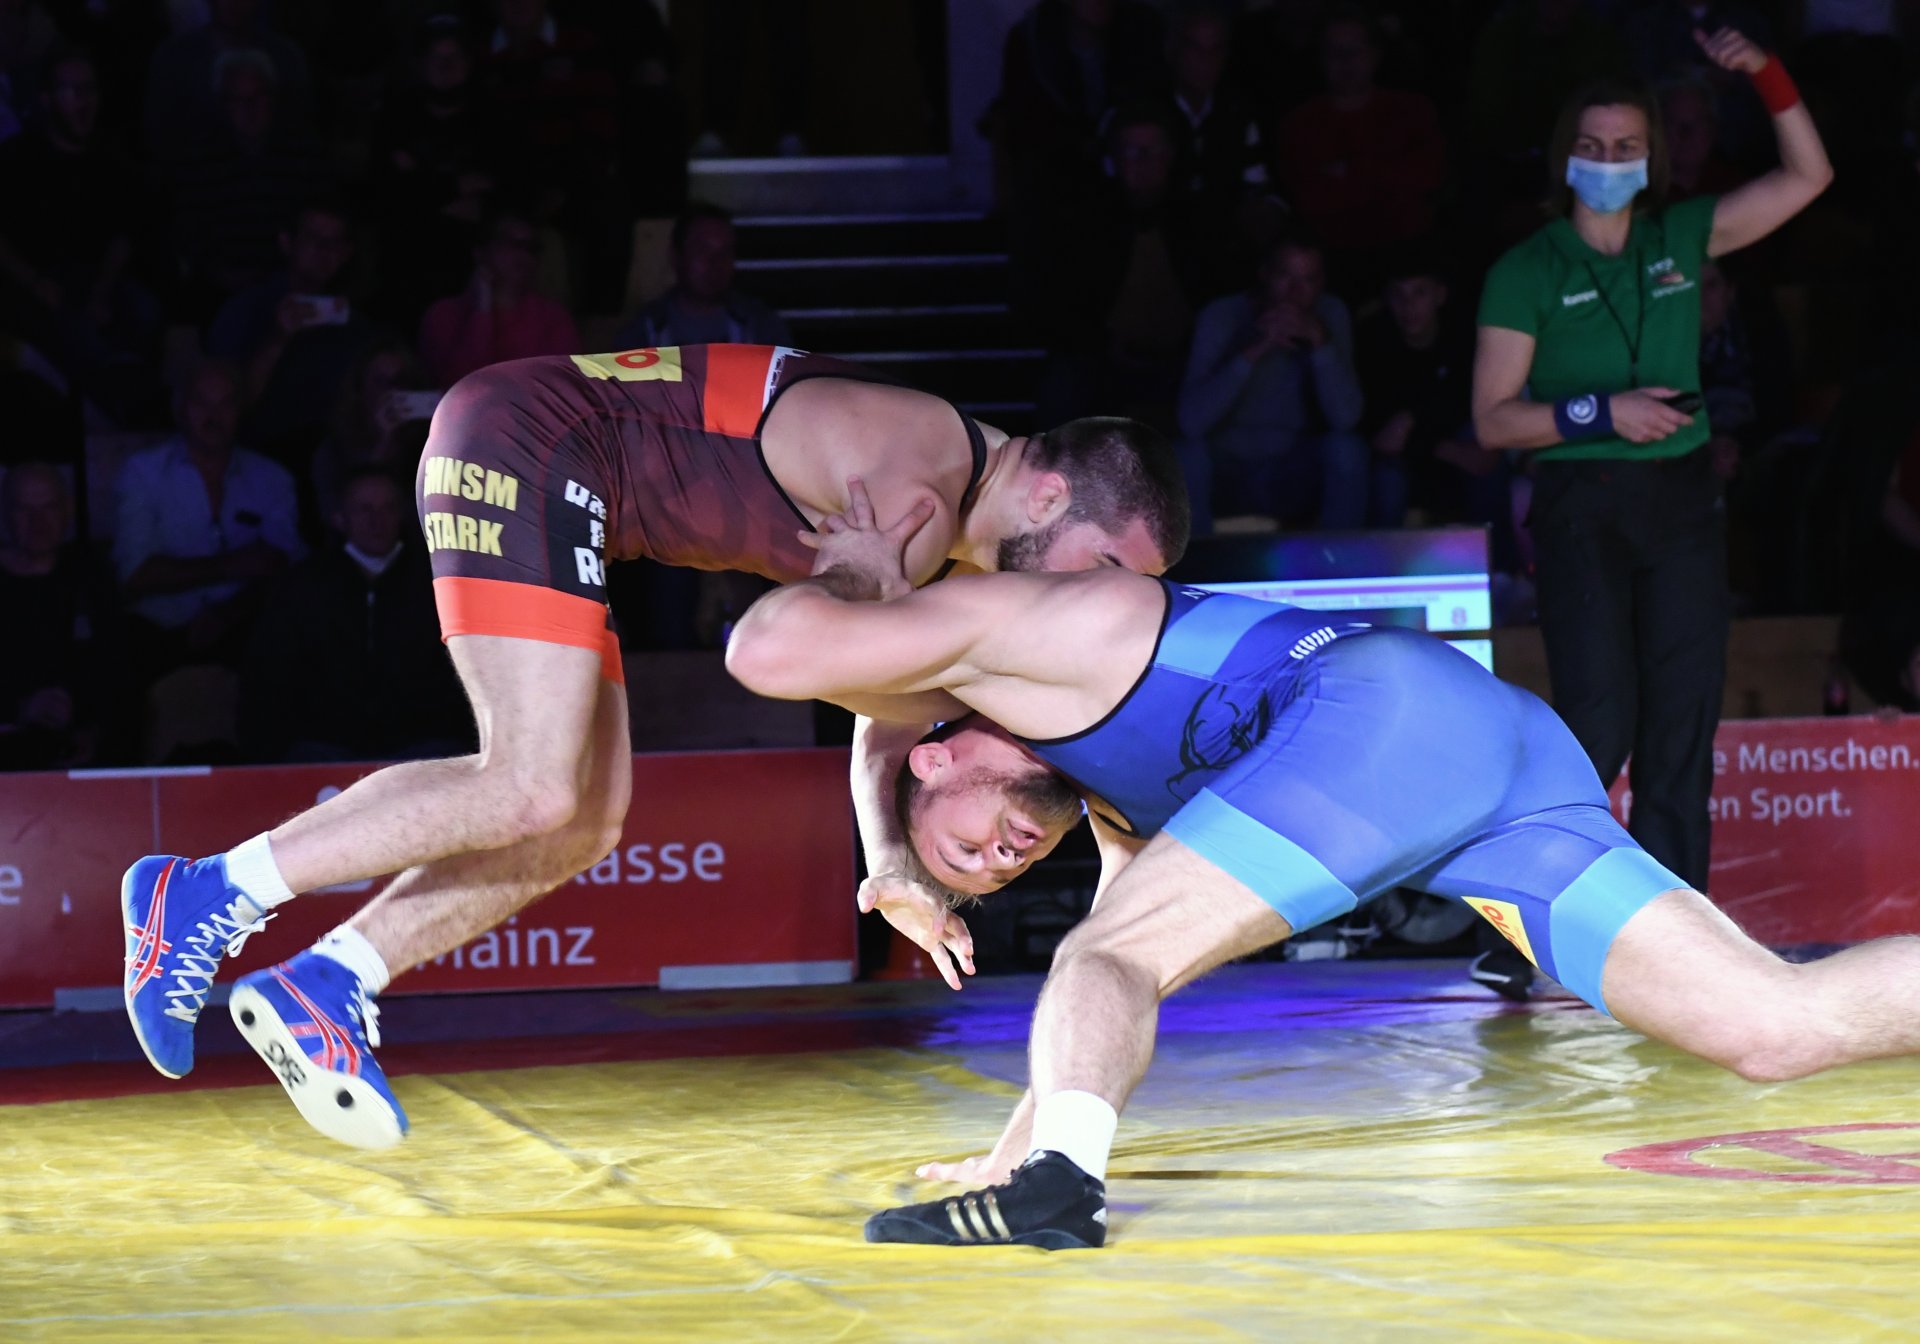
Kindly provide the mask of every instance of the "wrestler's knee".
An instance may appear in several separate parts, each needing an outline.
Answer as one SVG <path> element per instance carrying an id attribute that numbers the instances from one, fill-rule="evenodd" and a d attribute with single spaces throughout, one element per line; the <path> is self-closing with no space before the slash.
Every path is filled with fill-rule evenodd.
<path id="1" fill-rule="evenodd" d="M 1188 969 L 1173 956 L 1165 942 L 1139 936 L 1139 925 L 1089 919 L 1070 932 L 1059 945 L 1052 965 L 1055 976 L 1088 971 L 1136 983 L 1162 998 L 1181 982 Z"/>
<path id="2" fill-rule="evenodd" d="M 1751 1033 L 1726 1059 L 1716 1060 L 1746 1081 L 1757 1083 L 1778 1083 L 1805 1077 L 1830 1067 L 1835 1061 L 1834 1042 L 1817 1021 L 1774 1014 L 1769 1022 L 1749 1027 Z"/>
<path id="3" fill-rule="evenodd" d="M 1753 1083 L 1787 1082 L 1821 1071 L 1835 1063 L 1836 1038 L 1806 992 L 1798 966 L 1782 966 L 1763 995 L 1727 994 L 1715 1007 L 1700 1013 L 1675 1043 Z"/>
<path id="4" fill-rule="evenodd" d="M 532 768 L 490 764 L 484 767 L 495 781 L 496 824 L 502 834 L 502 843 L 520 843 L 547 838 L 572 829 L 581 815 L 585 792 L 571 770 Z"/>

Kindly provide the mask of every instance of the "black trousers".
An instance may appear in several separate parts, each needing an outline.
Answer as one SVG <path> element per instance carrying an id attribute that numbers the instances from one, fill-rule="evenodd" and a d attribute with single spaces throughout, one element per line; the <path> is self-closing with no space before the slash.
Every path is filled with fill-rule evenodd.
<path id="1" fill-rule="evenodd" d="M 1672 460 L 1539 463 L 1530 523 L 1537 557 L 1538 606 L 1556 709 L 1588 753 L 1605 785 L 1631 756 L 1631 834 L 1652 856 L 1702 892 L 1708 883 L 1713 740 L 1722 702 L 1730 614 L 1722 489 L 1704 450 Z"/>

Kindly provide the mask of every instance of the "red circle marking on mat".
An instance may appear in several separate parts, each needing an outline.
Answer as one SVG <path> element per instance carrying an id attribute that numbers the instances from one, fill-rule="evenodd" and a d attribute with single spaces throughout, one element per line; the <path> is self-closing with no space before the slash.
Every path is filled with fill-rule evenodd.
<path id="1" fill-rule="evenodd" d="M 1885 1154 L 1860 1152 L 1843 1147 L 1809 1141 L 1807 1136 L 1890 1130 L 1920 1131 L 1920 1124 L 1890 1122 L 1820 1126 L 1743 1132 L 1650 1144 L 1608 1154 L 1604 1161 L 1623 1169 L 1666 1175 L 1718 1179 L 1837 1184 L 1920 1184 L 1920 1153 Z M 1742 1148 L 1832 1169 L 1828 1171 L 1778 1172 L 1735 1166 L 1711 1166 L 1694 1160 L 1705 1149 Z"/>

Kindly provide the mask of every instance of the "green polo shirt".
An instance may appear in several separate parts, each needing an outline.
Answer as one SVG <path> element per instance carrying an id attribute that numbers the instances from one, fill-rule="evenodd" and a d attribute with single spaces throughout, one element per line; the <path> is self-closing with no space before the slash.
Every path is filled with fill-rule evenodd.
<path id="1" fill-rule="evenodd" d="M 1716 198 L 1699 196 L 1673 205 L 1656 215 L 1635 215 L 1626 247 L 1619 256 L 1604 255 L 1584 242 L 1566 219 L 1557 219 L 1506 252 L 1488 273 L 1479 309 L 1479 324 L 1524 332 L 1537 341 L 1527 389 L 1531 400 L 1550 403 L 1585 393 L 1606 394 L 1647 386 L 1699 391 L 1700 300 L 1698 282 L 1707 253 Z M 1655 443 L 1636 445 L 1614 435 L 1541 449 L 1541 459 L 1657 458 L 1681 455 L 1702 446 L 1710 435 L 1704 410 L 1693 413 L 1692 424 Z"/>

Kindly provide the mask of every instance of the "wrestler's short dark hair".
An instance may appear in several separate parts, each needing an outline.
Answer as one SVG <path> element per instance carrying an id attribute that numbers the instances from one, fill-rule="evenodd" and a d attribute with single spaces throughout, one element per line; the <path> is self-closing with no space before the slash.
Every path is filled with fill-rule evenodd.
<path id="1" fill-rule="evenodd" d="M 1091 522 L 1110 533 L 1120 534 L 1134 517 L 1140 518 L 1169 565 L 1178 561 L 1189 544 L 1191 513 L 1185 480 L 1172 445 L 1162 433 L 1142 421 L 1118 417 L 1082 417 L 1028 439 L 1025 456 L 1036 469 L 1060 472 L 1071 485 L 1072 497 L 1067 518 Z"/>

